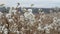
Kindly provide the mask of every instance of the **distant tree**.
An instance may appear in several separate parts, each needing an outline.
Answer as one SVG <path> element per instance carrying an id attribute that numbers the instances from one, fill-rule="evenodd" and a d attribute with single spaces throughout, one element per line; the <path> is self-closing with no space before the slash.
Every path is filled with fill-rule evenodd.
<path id="1" fill-rule="evenodd" d="M 57 7 L 56 7 L 53 9 L 57 12 L 59 12 L 59 8 Z"/>
<path id="2" fill-rule="evenodd" d="M 37 10 L 40 12 L 42 12 L 42 9 Z"/>
<path id="3" fill-rule="evenodd" d="M 35 6 L 33 5 L 35 4 L 31 4 L 31 7 Z"/>
<path id="4" fill-rule="evenodd" d="M 4 6 L 6 4 L 1 4 L 0 6 Z"/>
<path id="5" fill-rule="evenodd" d="M 50 13 L 53 13 L 52 9 L 51 11 L 50 9 Z"/>
<path id="6" fill-rule="evenodd" d="M 7 7 L 6 10 L 7 13 L 9 13 L 10 7 Z"/>
<path id="7" fill-rule="evenodd" d="M 6 13 L 6 11 L 7 11 L 5 6 L 4 5 L 6 4 L 0 4 L 0 9 L 1 7 L 0 11 L 4 13 Z"/>

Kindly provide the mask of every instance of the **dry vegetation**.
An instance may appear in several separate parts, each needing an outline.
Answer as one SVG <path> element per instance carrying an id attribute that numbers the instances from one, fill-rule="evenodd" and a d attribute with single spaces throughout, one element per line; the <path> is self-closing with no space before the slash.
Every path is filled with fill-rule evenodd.
<path id="1" fill-rule="evenodd" d="M 0 34 L 60 34 L 60 19 L 56 18 L 58 17 L 52 16 L 49 14 L 48 15 L 43 13 L 35 15 L 29 12 L 28 13 L 26 12 L 23 14 L 22 14 L 19 12 L 14 12 L 11 14 L 9 13 L 5 14 L 0 12 Z M 27 15 L 26 16 L 26 14 L 27 14 Z M 52 15 L 53 15 L 53 14 L 52 13 Z"/>

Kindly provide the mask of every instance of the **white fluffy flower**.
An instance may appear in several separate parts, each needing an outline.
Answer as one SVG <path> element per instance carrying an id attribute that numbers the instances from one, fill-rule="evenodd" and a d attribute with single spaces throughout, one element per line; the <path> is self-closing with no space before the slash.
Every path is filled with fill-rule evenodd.
<path id="1" fill-rule="evenodd" d="M 48 27 L 48 28 L 53 29 L 52 25 L 50 24 Z"/>
<path id="2" fill-rule="evenodd" d="M 17 31 L 17 34 L 19 34 L 19 31 Z"/>
<path id="3" fill-rule="evenodd" d="M 46 34 L 50 33 L 50 29 L 47 29 L 45 30 Z"/>
<path id="4" fill-rule="evenodd" d="M 9 22 L 13 21 L 13 19 L 8 19 Z"/>
<path id="5" fill-rule="evenodd" d="M 28 9 L 28 12 L 32 12 L 32 9 Z"/>
<path id="6" fill-rule="evenodd" d="M 20 20 L 23 21 L 24 21 L 24 16 L 22 15 L 20 15 Z"/>
<path id="7" fill-rule="evenodd" d="M 8 34 L 8 29 L 6 27 L 4 30 L 4 34 Z"/>
<path id="8" fill-rule="evenodd" d="M 40 27 L 37 28 L 39 31 L 43 29 Z"/>
<path id="9" fill-rule="evenodd" d="M 6 14 L 6 18 L 11 18 L 11 14 L 7 13 L 9 14 Z"/>
<path id="10" fill-rule="evenodd" d="M 54 17 L 53 19 L 53 23 L 55 23 L 57 21 L 57 17 Z"/>
<path id="11" fill-rule="evenodd" d="M 42 31 L 45 29 L 43 28 L 42 27 L 40 23 L 37 29 L 37 30 Z"/>
<path id="12" fill-rule="evenodd" d="M 21 29 L 23 32 L 25 30 L 23 26 Z"/>

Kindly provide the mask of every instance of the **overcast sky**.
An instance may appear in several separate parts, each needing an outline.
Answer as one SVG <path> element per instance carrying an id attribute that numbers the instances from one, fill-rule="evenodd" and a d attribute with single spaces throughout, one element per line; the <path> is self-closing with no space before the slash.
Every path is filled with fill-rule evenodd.
<path id="1" fill-rule="evenodd" d="M 52 7 L 57 7 L 55 6 L 60 7 L 60 0 L 0 0 L 0 4 L 4 3 L 6 7 L 7 6 L 11 6 L 10 7 L 14 6 L 14 8 L 17 4 L 18 1 L 20 3 L 22 7 L 30 7 L 31 4 L 34 4 L 34 7 L 47 7 L 45 8 Z"/>

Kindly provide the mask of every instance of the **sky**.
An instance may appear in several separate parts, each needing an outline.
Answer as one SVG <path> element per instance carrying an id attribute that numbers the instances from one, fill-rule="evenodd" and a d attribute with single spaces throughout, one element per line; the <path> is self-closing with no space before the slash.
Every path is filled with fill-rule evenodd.
<path id="1" fill-rule="evenodd" d="M 56 7 L 60 7 L 60 0 L 0 0 L 0 4 L 5 4 L 5 6 L 10 7 L 16 7 L 17 3 L 19 2 L 21 7 L 30 7 L 31 4 L 34 4 L 33 8 L 34 7 L 39 7 L 43 8 Z"/>

